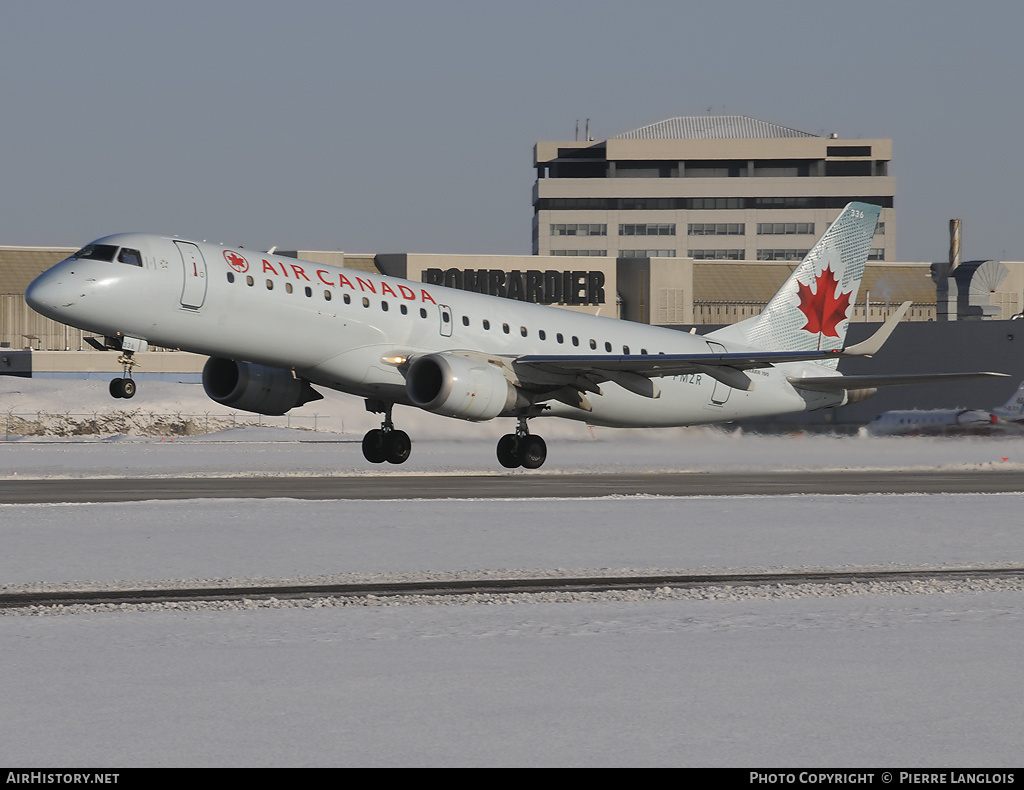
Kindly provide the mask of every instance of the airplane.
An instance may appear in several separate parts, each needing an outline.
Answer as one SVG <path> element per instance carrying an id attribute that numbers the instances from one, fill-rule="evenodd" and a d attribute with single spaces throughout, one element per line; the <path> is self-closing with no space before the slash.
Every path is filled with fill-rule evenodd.
<path id="1" fill-rule="evenodd" d="M 43 315 L 103 337 L 93 345 L 118 351 L 123 374 L 109 383 L 111 396 L 130 399 L 137 390 L 132 374 L 136 354 L 151 344 L 208 355 L 201 379 L 207 395 L 226 407 L 275 415 L 323 397 L 317 386 L 363 397 L 368 411 L 382 415 L 381 427 L 365 434 L 361 449 L 369 462 L 401 464 L 411 455 L 411 439 L 391 418 L 395 403 L 471 422 L 511 416 L 518 426 L 497 442 L 497 459 L 504 468 L 540 468 L 548 453 L 543 437 L 529 431 L 529 419 L 554 416 L 610 427 L 662 427 L 717 423 L 839 406 L 869 397 L 880 386 L 967 378 L 997 373 L 968 373 L 842 376 L 836 368 L 842 357 L 876 354 L 910 305 L 906 302 L 870 339 L 846 348 L 844 339 L 880 210 L 879 206 L 854 201 L 844 209 L 758 316 L 702 336 L 657 327 L 246 250 L 151 234 L 119 234 L 98 239 L 35 278 L 25 293 L 27 304 Z"/>
<path id="2" fill-rule="evenodd" d="M 1003 434 L 1024 432 L 1024 382 L 1021 383 L 1014 394 L 1004 405 L 989 410 L 963 409 L 904 410 L 887 411 L 876 416 L 865 428 L 867 433 L 875 435 L 940 435 L 963 434 Z"/>

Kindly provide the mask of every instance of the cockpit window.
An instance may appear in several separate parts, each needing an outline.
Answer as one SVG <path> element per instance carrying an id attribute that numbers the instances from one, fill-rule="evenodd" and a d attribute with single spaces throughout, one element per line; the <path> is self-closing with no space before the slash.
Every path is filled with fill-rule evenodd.
<path id="1" fill-rule="evenodd" d="M 138 250 L 123 247 L 117 257 L 118 262 L 124 263 L 136 266 L 142 267 L 143 265 L 141 254 Z"/>
<path id="2" fill-rule="evenodd" d="M 91 244 L 78 251 L 73 257 L 80 260 L 96 260 L 108 262 L 113 262 L 117 247 L 112 245 L 98 244 Z"/>

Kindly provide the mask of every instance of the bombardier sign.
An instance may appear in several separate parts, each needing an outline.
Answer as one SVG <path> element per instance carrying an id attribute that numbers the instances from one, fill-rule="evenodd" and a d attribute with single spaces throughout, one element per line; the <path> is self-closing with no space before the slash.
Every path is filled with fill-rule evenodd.
<path id="1" fill-rule="evenodd" d="M 443 286 L 522 301 L 548 305 L 552 304 L 571 305 L 603 305 L 605 301 L 605 274 L 601 271 L 513 270 L 487 269 L 427 268 L 422 271 L 421 278 L 424 283 Z"/>

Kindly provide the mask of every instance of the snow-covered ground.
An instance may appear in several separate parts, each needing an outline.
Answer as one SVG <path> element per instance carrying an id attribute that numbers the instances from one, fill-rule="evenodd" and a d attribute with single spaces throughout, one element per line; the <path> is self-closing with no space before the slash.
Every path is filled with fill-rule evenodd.
<path id="1" fill-rule="evenodd" d="M 413 605 L 380 600 L 356 607 L 131 609 L 0 617 L 0 751 L 8 764 L 24 766 L 291 765 L 530 765 L 1013 766 L 1021 761 L 1024 592 L 1009 586 L 880 586 L 850 590 L 711 591 L 705 598 L 492 599 Z M 1023 495 L 667 498 L 338 502 L 220 500 L 76 505 L 0 506 L 0 583 L 8 588 L 208 579 L 229 581 L 557 572 L 1019 565 L 1024 562 Z M 337 434 L 258 428 L 190 438 L 29 439 L 0 442 L 2 476 L 198 474 L 393 474 L 495 470 L 493 440 L 507 425 L 472 426 L 410 412 L 403 426 L 417 441 L 407 468 L 367 468 L 356 441 L 375 421 L 356 400 L 337 397 L 318 412 Z M 744 436 L 725 431 L 617 432 L 551 422 L 535 428 L 549 439 L 549 473 L 587 469 L 893 468 L 1006 466 L 1024 463 L 1024 443 L 1017 440 L 946 440 Z M 103 384 L 0 379 L 0 420 L 7 411 L 114 411 Z M 148 385 L 135 400 L 152 412 L 213 412 L 196 385 Z"/>

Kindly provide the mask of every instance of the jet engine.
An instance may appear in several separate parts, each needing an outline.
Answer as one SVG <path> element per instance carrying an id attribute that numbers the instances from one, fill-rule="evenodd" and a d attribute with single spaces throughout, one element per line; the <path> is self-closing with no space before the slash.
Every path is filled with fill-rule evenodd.
<path id="1" fill-rule="evenodd" d="M 294 377 L 293 371 L 250 363 L 212 357 L 204 365 L 202 380 L 205 392 L 212 400 L 229 407 L 269 415 L 281 415 L 294 408 L 323 397 L 306 380 Z"/>
<path id="2" fill-rule="evenodd" d="M 412 403 L 419 407 L 445 416 L 477 421 L 489 420 L 513 408 L 519 399 L 518 392 L 498 367 L 453 354 L 437 353 L 414 358 L 406 374 L 407 392 Z"/>

